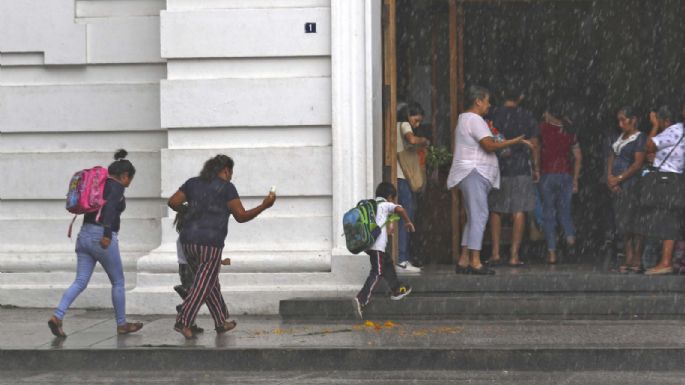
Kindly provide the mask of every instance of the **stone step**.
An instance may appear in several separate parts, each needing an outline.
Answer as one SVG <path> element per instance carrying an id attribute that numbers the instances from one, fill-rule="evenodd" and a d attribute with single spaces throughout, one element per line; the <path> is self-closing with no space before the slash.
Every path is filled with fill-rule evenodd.
<path id="1" fill-rule="evenodd" d="M 50 349 L 22 349 L 0 350 L 0 370 L 21 370 L 62 371 L 97 370 L 101 372 L 144 370 L 172 371 L 185 370 L 201 371 L 298 370 L 338 371 L 343 370 L 368 371 L 386 370 L 401 371 L 431 370 L 582 371 L 596 370 L 615 371 L 667 371 L 682 370 L 681 358 L 685 353 L 685 347 L 593 347 L 523 348 L 489 347 L 474 348 L 448 347 L 297 347 L 201 348 L 186 349 L 175 347 L 149 347 L 118 349 L 72 349 L 68 350 Z"/>
<path id="2" fill-rule="evenodd" d="M 140 332 L 129 335 L 116 335 L 112 310 L 70 310 L 63 325 L 68 338 L 54 338 L 45 324 L 53 309 L 0 308 L 0 322 L 5 333 L 0 336 L 0 377 L 8 370 L 36 370 L 78 373 L 82 370 L 121 372 L 127 370 L 165 371 L 323 370 L 547 370 L 575 371 L 586 370 L 624 371 L 629 370 L 682 370 L 682 358 L 685 353 L 685 320 L 544 320 L 504 321 L 443 319 L 363 322 L 356 320 L 315 321 L 262 317 L 236 316 L 237 328 L 226 334 L 215 334 L 211 317 L 201 316 L 195 321 L 206 330 L 191 341 L 172 330 L 176 317 L 165 315 L 128 315 L 131 321 L 142 321 L 146 324 Z M 305 379 L 296 383 L 313 383 Z"/>
<path id="3" fill-rule="evenodd" d="M 468 293 L 503 292 L 510 293 L 514 292 L 533 293 L 545 292 L 549 293 L 560 292 L 652 292 L 656 293 L 673 292 L 685 293 L 685 277 L 675 275 L 659 276 L 609 274 L 592 272 L 546 272 L 542 273 L 534 270 L 513 272 L 508 268 L 502 268 L 497 271 L 508 270 L 503 274 L 498 274 L 491 276 L 458 275 L 453 273 L 439 272 L 423 273 L 419 275 L 399 275 L 400 280 L 412 286 L 414 293 Z M 376 291 L 380 292 L 387 291 L 386 284 L 378 284 Z"/>
<path id="4" fill-rule="evenodd" d="M 386 296 L 375 296 L 364 311 L 364 318 L 369 319 L 444 319 L 448 318 L 455 319 L 630 319 L 643 318 L 676 319 L 685 318 L 685 295 L 678 293 L 651 293 L 645 292 L 623 293 L 600 292 L 594 293 L 438 293 L 429 294 L 414 293 L 400 301 L 394 301 Z M 346 319 L 357 318 L 352 298 L 297 298 L 280 301 L 280 315 L 285 319 Z"/>

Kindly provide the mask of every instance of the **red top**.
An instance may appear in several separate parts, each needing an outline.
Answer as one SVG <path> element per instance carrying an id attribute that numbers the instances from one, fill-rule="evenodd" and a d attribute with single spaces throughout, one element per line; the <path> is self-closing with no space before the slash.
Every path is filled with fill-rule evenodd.
<path id="1" fill-rule="evenodd" d="M 540 126 L 541 152 L 540 156 L 541 164 L 541 174 L 548 174 L 554 173 L 565 174 L 573 174 L 573 167 L 571 163 L 571 148 L 577 144 L 577 136 L 568 133 L 558 126 L 543 122 Z"/>

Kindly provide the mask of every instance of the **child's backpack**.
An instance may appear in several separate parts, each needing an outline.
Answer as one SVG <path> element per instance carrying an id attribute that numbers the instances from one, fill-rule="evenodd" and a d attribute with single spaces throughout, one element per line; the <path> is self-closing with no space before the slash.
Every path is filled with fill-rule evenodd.
<path id="1" fill-rule="evenodd" d="M 92 168 L 79 171 L 74 174 L 71 179 L 69 185 L 66 202 L 66 209 L 71 213 L 75 214 L 68 231 L 68 236 L 71 237 L 72 227 L 77 215 L 80 214 L 95 212 L 99 211 L 105 205 L 104 194 L 105 183 L 108 177 L 108 170 L 102 167 L 97 166 Z"/>
<path id="2" fill-rule="evenodd" d="M 352 254 L 357 254 L 367 249 L 373 245 L 378 237 L 381 233 L 381 228 L 376 222 L 376 211 L 378 202 L 375 200 L 362 200 L 353 208 L 346 212 L 343 218 L 343 225 L 347 248 Z"/>

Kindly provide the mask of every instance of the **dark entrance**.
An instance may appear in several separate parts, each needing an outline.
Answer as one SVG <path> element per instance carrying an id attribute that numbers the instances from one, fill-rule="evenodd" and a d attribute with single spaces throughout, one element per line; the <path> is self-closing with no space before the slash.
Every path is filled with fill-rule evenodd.
<path id="1" fill-rule="evenodd" d="M 515 83 L 527 96 L 523 105 L 539 117 L 551 96 L 558 95 L 576 107 L 582 120 L 579 135 L 584 158 L 580 192 L 574 199 L 574 212 L 580 246 L 580 254 L 595 260 L 606 252 L 603 248 L 609 227 L 607 223 L 609 199 L 602 181 L 605 149 L 609 138 L 616 130 L 615 111 L 623 105 L 633 105 L 646 115 L 652 109 L 663 104 L 678 105 L 684 93 L 685 73 L 682 62 L 685 57 L 685 2 L 678 0 L 512 1 L 396 0 L 396 92 L 398 102 L 416 100 L 423 105 L 426 115 L 420 134 L 432 137 L 434 144 L 451 149 L 455 116 L 462 108 L 461 91 L 464 86 L 475 84 L 486 86 L 493 92 L 494 105 L 500 104 L 499 93 L 507 84 Z M 458 233 L 453 223 L 452 198 L 445 188 L 446 166 L 433 173 L 426 190 L 418 196 L 417 232 L 413 244 L 413 254 L 427 262 L 451 262 L 453 253 L 452 245 Z M 642 119 L 643 128 L 647 130 L 648 120 Z"/>

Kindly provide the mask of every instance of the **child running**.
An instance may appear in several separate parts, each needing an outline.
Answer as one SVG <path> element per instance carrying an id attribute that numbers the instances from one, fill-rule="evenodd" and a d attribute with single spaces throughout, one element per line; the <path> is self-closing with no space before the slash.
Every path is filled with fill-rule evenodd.
<path id="1" fill-rule="evenodd" d="M 388 241 L 388 232 L 392 233 L 392 224 L 384 226 L 392 214 L 399 214 L 404 221 L 407 231 L 414 233 L 415 229 L 405 210 L 401 206 L 394 203 L 397 195 L 397 190 L 391 183 L 383 182 L 378 185 L 376 192 L 376 201 L 378 202 L 376 213 L 376 222 L 381 228 L 381 232 L 376 241 L 369 249 L 365 251 L 370 257 L 371 268 L 370 273 L 364 285 L 355 298 L 356 309 L 358 317 L 363 318 L 363 309 L 370 301 L 373 290 L 381 277 L 385 279 L 386 282 L 392 291 L 391 300 L 400 300 L 409 294 L 412 290 L 410 286 L 400 283 L 397 277 L 392 257 L 385 252 Z"/>

